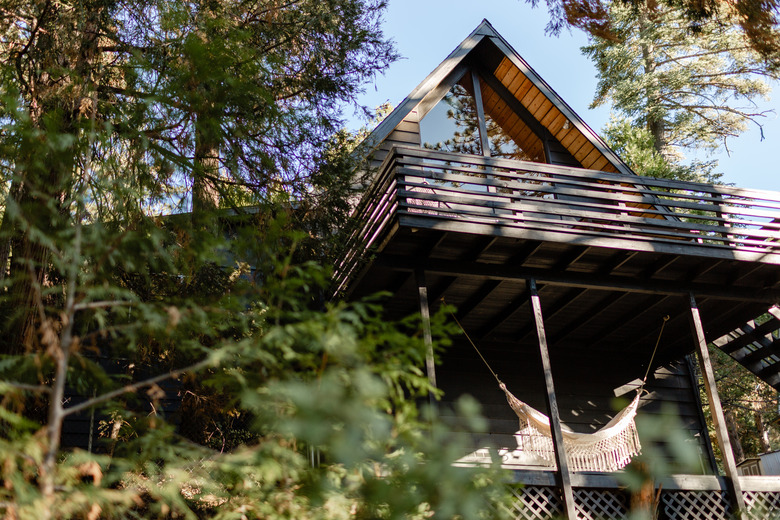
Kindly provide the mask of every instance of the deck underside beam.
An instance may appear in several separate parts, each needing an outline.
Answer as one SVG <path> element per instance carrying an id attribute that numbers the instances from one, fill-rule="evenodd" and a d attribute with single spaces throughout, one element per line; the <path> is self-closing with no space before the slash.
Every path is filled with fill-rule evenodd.
<path id="1" fill-rule="evenodd" d="M 591 289 L 626 291 L 637 293 L 667 295 L 685 295 L 692 292 L 699 296 L 730 300 L 775 303 L 780 302 L 780 290 L 774 288 L 760 290 L 714 284 L 683 282 L 684 281 L 645 280 L 619 276 L 572 272 L 521 266 L 492 264 L 478 262 L 440 261 L 433 259 L 418 260 L 396 255 L 381 254 L 376 261 L 377 265 L 395 270 L 412 271 L 422 269 L 426 272 L 440 275 L 501 280 L 526 280 L 533 278 L 541 283 Z"/>

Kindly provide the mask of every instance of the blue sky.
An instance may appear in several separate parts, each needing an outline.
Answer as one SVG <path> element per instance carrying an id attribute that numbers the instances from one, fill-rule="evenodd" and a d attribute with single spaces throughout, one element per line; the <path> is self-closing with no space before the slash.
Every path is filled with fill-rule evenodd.
<path id="1" fill-rule="evenodd" d="M 370 108 L 387 101 L 397 106 L 485 17 L 494 27 L 587 123 L 598 132 L 609 118 L 609 107 L 592 110 L 588 108 L 596 87 L 595 68 L 578 50 L 587 42 L 582 32 L 564 33 L 559 37 L 545 36 L 544 28 L 549 18 L 544 7 L 534 9 L 521 0 L 488 0 L 474 1 L 452 0 L 389 0 L 389 6 L 384 18 L 384 33 L 395 41 L 402 58 L 389 68 L 383 76 L 378 76 L 359 101 Z M 731 156 L 722 153 L 714 157 L 720 160 L 719 170 L 725 174 L 721 181 L 740 187 L 780 191 L 780 167 L 776 158 L 780 144 L 780 85 L 775 85 L 775 98 L 760 106 L 776 111 L 764 120 L 764 141 L 760 141 L 760 134 L 755 127 L 729 143 Z"/>

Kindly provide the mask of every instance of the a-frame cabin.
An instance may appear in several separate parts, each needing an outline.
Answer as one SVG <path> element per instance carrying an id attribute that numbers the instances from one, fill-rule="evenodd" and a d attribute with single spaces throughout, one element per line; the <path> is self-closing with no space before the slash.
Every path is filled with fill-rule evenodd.
<path id="1" fill-rule="evenodd" d="M 780 510 L 780 479 L 737 476 L 706 348 L 710 340 L 777 389 L 780 381 L 780 313 L 774 305 L 780 301 L 780 193 L 637 177 L 485 20 L 368 137 L 372 179 L 354 212 L 360 221 L 336 274 L 336 294 L 352 299 L 384 290 L 392 294 L 384 305 L 390 318 L 434 310 L 443 300 L 457 308 L 457 319 L 514 395 L 550 416 L 554 440 L 559 440 L 561 421 L 581 432 L 591 431 L 611 420 L 615 396 L 631 396 L 646 372 L 650 374 L 638 414 L 656 414 L 665 403 L 673 406 L 700 457 L 700 475 L 673 476 L 660 483 L 660 518 L 726 518 L 735 513 L 761 519 Z M 557 513 L 572 518 L 623 518 L 627 513 L 627 496 L 611 475 L 572 472 L 557 441 L 555 468 L 539 466 L 516 452 L 504 460 L 524 487 L 516 492 L 518 518 L 546 518 Z M 491 374 L 463 335 L 443 354 L 440 365 L 427 364 L 428 375 L 444 392 L 442 414 L 461 393 L 476 396 L 490 421 L 489 435 L 473 435 L 474 452 L 462 460 L 474 462 L 485 444 L 512 451 L 518 422 Z M 694 373 L 697 362 L 703 375 L 727 474 L 718 476 Z"/>

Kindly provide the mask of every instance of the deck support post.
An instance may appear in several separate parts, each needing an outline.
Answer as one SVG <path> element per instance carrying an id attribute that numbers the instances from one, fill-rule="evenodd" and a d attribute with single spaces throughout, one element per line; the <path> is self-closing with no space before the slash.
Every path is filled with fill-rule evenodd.
<path id="1" fill-rule="evenodd" d="M 533 277 L 526 280 L 530 296 L 543 368 L 546 388 L 546 399 L 557 466 L 557 475 L 563 497 L 564 513 L 568 520 L 576 520 L 577 518 L 570 472 L 562 434 L 560 414 L 555 393 L 550 360 L 542 312 L 536 281 Z"/>
<path id="2" fill-rule="evenodd" d="M 429 382 L 433 388 L 437 388 L 431 329 L 430 312 L 428 297 L 428 291 L 425 274 L 422 269 L 415 269 L 415 277 L 418 288 L 419 303 L 423 329 L 423 335 L 426 348 L 426 371 Z M 433 394 L 429 394 L 429 399 L 432 406 L 435 406 L 435 399 Z"/>
<path id="3" fill-rule="evenodd" d="M 693 293 L 689 293 L 691 317 L 691 324 L 697 349 L 700 366 L 715 428 L 716 437 L 722 454 L 728 489 L 738 517 L 747 520 L 747 511 L 741 484 L 727 430 L 725 419 L 716 385 L 714 373 L 711 362 L 698 307 Z"/>

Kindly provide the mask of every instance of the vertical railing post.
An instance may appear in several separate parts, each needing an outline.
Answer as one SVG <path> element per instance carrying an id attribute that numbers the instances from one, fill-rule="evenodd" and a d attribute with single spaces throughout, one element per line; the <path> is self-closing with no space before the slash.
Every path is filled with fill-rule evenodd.
<path id="1" fill-rule="evenodd" d="M 425 275 L 423 269 L 415 269 L 415 277 L 418 288 L 419 302 L 420 310 L 422 321 L 424 341 L 426 348 L 426 371 L 429 382 L 433 388 L 437 388 L 434 358 L 433 352 L 429 302 L 428 299 L 428 292 Z M 433 394 L 429 394 L 429 399 L 432 406 L 435 406 L 435 399 Z"/>
<path id="2" fill-rule="evenodd" d="M 725 221 L 724 214 L 721 208 L 725 205 L 725 201 L 721 193 L 710 193 L 710 197 L 713 201 L 712 203 L 715 209 L 714 213 L 718 220 L 715 225 L 724 227 L 725 228 L 731 228 L 730 223 Z M 721 232 L 720 235 L 723 239 L 723 245 L 729 245 L 729 239 L 730 237 L 728 232 Z"/>
<path id="3" fill-rule="evenodd" d="M 738 516 L 744 520 L 748 519 L 746 507 L 733 453 L 717 388 L 700 314 L 693 293 L 689 293 L 691 317 L 691 323 L 699 359 L 700 366 L 715 428 L 716 437 L 722 454 L 728 490 Z"/>
<path id="4" fill-rule="evenodd" d="M 554 387 L 549 354 L 540 301 L 535 278 L 529 278 L 527 281 L 537 333 L 540 353 L 543 367 L 546 390 L 546 399 L 557 466 L 559 483 L 563 496 L 564 512 L 568 520 L 577 520 L 570 474 L 562 433 L 560 416 Z"/>

